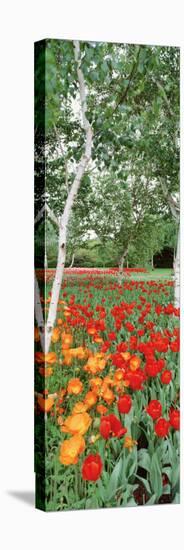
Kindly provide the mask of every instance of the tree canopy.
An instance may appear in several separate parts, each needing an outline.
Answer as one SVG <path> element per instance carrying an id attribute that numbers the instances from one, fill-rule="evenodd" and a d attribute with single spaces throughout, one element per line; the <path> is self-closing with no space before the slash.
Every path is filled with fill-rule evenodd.
<path id="1" fill-rule="evenodd" d="M 144 262 L 164 244 L 166 228 L 170 215 L 167 194 L 178 197 L 179 187 L 179 49 L 171 47 L 80 42 L 80 61 L 85 83 L 87 99 L 87 117 L 93 129 L 93 143 L 91 160 L 82 178 L 81 185 L 73 207 L 69 227 L 68 250 L 69 256 L 82 245 L 87 235 L 93 234 L 103 246 L 117 247 L 113 256 L 116 263 L 127 249 L 130 257 L 137 257 L 137 262 Z M 63 211 L 67 196 L 74 180 L 76 167 L 82 154 L 84 139 L 84 130 L 82 126 L 79 96 L 79 87 L 73 43 L 69 41 L 47 40 L 45 58 L 45 106 L 46 182 L 44 193 L 44 199 L 57 217 Z M 36 121 L 36 132 L 39 133 L 40 122 L 39 115 Z M 176 237 L 176 230 L 172 234 Z M 174 247 L 176 242 L 172 239 Z"/>

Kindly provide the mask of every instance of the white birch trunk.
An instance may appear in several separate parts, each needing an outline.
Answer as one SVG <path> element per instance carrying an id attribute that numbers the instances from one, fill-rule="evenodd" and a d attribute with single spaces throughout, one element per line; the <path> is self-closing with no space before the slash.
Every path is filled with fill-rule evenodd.
<path id="1" fill-rule="evenodd" d="M 180 306 L 180 231 L 178 228 L 178 234 L 177 249 L 173 267 L 174 267 L 174 306 L 177 308 L 181 307 Z"/>
<path id="2" fill-rule="evenodd" d="M 124 262 L 128 252 L 128 248 L 130 247 L 127 247 L 122 256 L 119 263 L 118 279 L 118 283 L 121 284 L 123 276 L 123 274 Z"/>
<path id="3" fill-rule="evenodd" d="M 63 213 L 59 220 L 59 231 L 58 256 L 56 270 L 52 288 L 51 299 L 47 321 L 44 330 L 44 336 L 41 331 L 40 331 L 41 345 L 44 353 L 48 353 L 50 347 L 52 331 L 56 318 L 58 301 L 63 277 L 66 255 L 67 230 L 71 212 L 75 198 L 76 198 L 81 182 L 83 175 L 91 157 L 93 131 L 86 116 L 87 107 L 85 86 L 83 74 L 80 65 L 80 47 L 78 41 L 74 41 L 75 60 L 77 65 L 77 71 L 79 86 L 83 127 L 86 135 L 85 149 L 77 168 L 76 175 L 68 195 L 65 205 Z M 37 298 L 38 302 L 35 311 L 36 318 L 39 329 L 41 329 L 42 325 L 40 325 L 40 310 L 41 306 L 40 297 L 38 301 L 38 291 L 37 293 Z"/>
<path id="4" fill-rule="evenodd" d="M 176 308 L 180 308 L 180 229 L 178 226 L 178 234 L 177 249 L 175 253 L 174 262 L 173 260 L 174 278 L 174 304 Z M 179 226 L 179 201 L 175 199 L 173 199 L 172 195 L 168 192 L 166 186 L 163 181 L 164 180 L 160 180 L 163 192 L 164 195 L 170 208 L 171 213 L 173 217 L 178 224 Z"/>
<path id="5" fill-rule="evenodd" d="M 34 299 L 35 315 L 37 323 L 39 330 L 40 336 L 40 340 L 42 349 L 44 349 L 45 341 L 45 324 L 43 315 L 43 311 L 40 298 L 40 292 L 37 277 L 35 271 L 34 288 Z"/>
<path id="6" fill-rule="evenodd" d="M 75 254 L 76 253 L 73 253 L 72 258 L 71 264 L 70 264 L 69 268 L 72 268 L 74 264 Z"/>

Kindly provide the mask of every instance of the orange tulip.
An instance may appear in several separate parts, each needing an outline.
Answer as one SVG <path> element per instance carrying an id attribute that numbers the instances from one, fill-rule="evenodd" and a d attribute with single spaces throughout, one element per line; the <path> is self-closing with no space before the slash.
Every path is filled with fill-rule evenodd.
<path id="1" fill-rule="evenodd" d="M 91 379 L 90 380 L 90 387 L 91 387 L 93 391 L 98 391 L 99 387 L 100 388 L 102 384 L 102 379 L 100 377 L 96 377 Z"/>
<path id="2" fill-rule="evenodd" d="M 90 335 L 95 335 L 96 333 L 96 328 L 94 327 L 90 327 L 87 329 L 87 333 Z"/>
<path id="3" fill-rule="evenodd" d="M 57 362 L 57 356 L 55 352 L 47 352 L 49 353 L 45 354 L 45 362 L 49 364 L 55 364 L 53 363 Z"/>
<path id="4" fill-rule="evenodd" d="M 66 318 L 70 316 L 71 315 L 71 311 L 69 307 L 65 307 L 64 310 L 64 315 Z"/>
<path id="5" fill-rule="evenodd" d="M 77 414 L 81 413 L 86 412 L 87 408 L 86 404 L 82 402 L 77 402 L 74 406 L 72 410 L 72 416 L 73 414 Z"/>
<path id="6" fill-rule="evenodd" d="M 140 368 L 141 361 L 140 357 L 139 357 L 135 355 L 133 355 L 130 360 L 129 365 L 130 369 L 132 370 L 130 371 L 135 371 Z"/>
<path id="7" fill-rule="evenodd" d="M 74 378 L 70 380 L 67 387 L 67 392 L 71 394 L 77 395 L 82 392 L 83 388 L 83 385 L 79 378 Z"/>
<path id="8" fill-rule="evenodd" d="M 112 378 L 108 375 L 105 377 L 104 378 L 103 383 L 108 385 L 113 386 L 114 384 L 114 382 Z"/>
<path id="9" fill-rule="evenodd" d="M 87 348 L 81 346 L 77 348 L 75 348 L 74 356 L 78 358 L 79 360 L 83 360 L 87 358 L 85 357 L 88 357 L 89 353 Z"/>
<path id="10" fill-rule="evenodd" d="M 35 355 L 35 359 L 36 363 L 40 364 L 43 363 L 54 364 L 57 360 L 57 356 L 55 352 L 49 352 L 46 354 L 45 354 L 42 352 L 36 352 Z"/>
<path id="11" fill-rule="evenodd" d="M 118 392 L 122 392 L 124 391 L 124 387 L 128 387 L 129 385 L 129 381 L 125 380 L 124 377 L 124 372 L 121 371 L 123 370 L 117 370 L 114 375 L 114 385 L 115 385 Z"/>
<path id="12" fill-rule="evenodd" d="M 58 318 L 57 321 L 57 325 L 60 326 L 63 324 L 63 320 L 60 318 Z"/>
<path id="13" fill-rule="evenodd" d="M 107 403 L 109 406 L 114 401 L 115 397 L 115 396 L 111 389 L 107 387 L 104 387 L 104 389 L 102 389 L 101 394 L 103 398 Z"/>
<path id="14" fill-rule="evenodd" d="M 72 357 L 71 350 L 70 349 L 62 351 L 63 355 L 63 364 L 67 365 L 65 366 L 70 366 L 72 363 Z"/>
<path id="15" fill-rule="evenodd" d="M 125 362 L 128 362 L 131 356 L 130 352 L 121 352 L 121 355 Z"/>
<path id="16" fill-rule="evenodd" d="M 60 337 L 60 329 L 57 327 L 55 327 L 52 332 L 52 336 L 51 339 L 53 343 L 57 343 L 59 341 Z"/>
<path id="17" fill-rule="evenodd" d="M 89 372 L 92 374 L 97 374 L 97 373 L 102 371 L 105 368 L 107 360 L 107 357 L 103 356 L 105 355 L 101 353 L 97 353 L 90 357 L 89 357 L 88 361 L 84 367 L 83 367 L 85 371 Z"/>
<path id="18" fill-rule="evenodd" d="M 38 327 L 35 327 L 34 330 L 34 338 L 35 342 L 39 342 L 40 340 L 40 336 Z"/>
<path id="19" fill-rule="evenodd" d="M 92 420 L 90 416 L 87 412 L 83 412 L 85 413 L 81 413 L 73 414 L 65 419 L 64 423 L 62 427 L 62 431 L 66 433 L 70 433 L 72 435 L 78 434 L 83 435 L 86 433 L 89 428 L 91 424 Z"/>
<path id="20" fill-rule="evenodd" d="M 40 367 L 39 370 L 39 372 L 42 376 L 47 377 L 51 376 L 53 373 L 53 368 L 49 367 L 48 368 L 42 367 Z"/>
<path id="21" fill-rule="evenodd" d="M 99 414 L 104 415 L 108 410 L 109 409 L 102 404 L 98 404 L 100 405 L 97 405 L 96 410 Z"/>
<path id="22" fill-rule="evenodd" d="M 84 403 L 86 404 L 88 409 L 92 407 L 96 404 L 97 400 L 97 397 L 95 392 L 91 391 L 89 391 L 86 395 L 84 399 Z"/>
<path id="23" fill-rule="evenodd" d="M 72 335 L 68 333 L 63 332 L 61 336 L 62 340 L 62 350 L 66 350 L 69 349 L 72 343 L 73 339 Z"/>
<path id="24" fill-rule="evenodd" d="M 79 434 L 75 435 L 69 439 L 64 441 L 61 445 L 60 450 L 60 454 L 59 459 L 62 464 L 67 465 L 76 464 L 78 461 L 78 457 L 85 449 L 85 441 L 83 437 Z"/>
<path id="25" fill-rule="evenodd" d="M 48 397 L 45 399 L 44 397 L 38 396 L 37 400 L 40 408 L 43 412 L 49 412 L 53 406 L 54 404 L 54 398 L 52 397 Z"/>
<path id="26" fill-rule="evenodd" d="M 119 383 L 123 378 L 124 374 L 123 374 L 122 370 L 117 370 L 114 374 L 114 381 L 115 383 Z"/>
<path id="27" fill-rule="evenodd" d="M 93 338 L 93 342 L 96 343 L 103 343 L 103 338 L 101 337 L 97 334 L 95 334 Z"/>

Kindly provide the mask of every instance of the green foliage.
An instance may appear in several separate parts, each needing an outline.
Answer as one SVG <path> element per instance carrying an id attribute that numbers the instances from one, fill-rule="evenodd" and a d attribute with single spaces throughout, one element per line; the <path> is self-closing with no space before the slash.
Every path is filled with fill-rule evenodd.
<path id="1" fill-rule="evenodd" d="M 83 178 L 79 192 L 74 204 L 69 226 L 67 263 L 75 253 L 76 265 L 117 265 L 123 254 L 131 266 L 150 265 L 152 256 L 169 243 L 175 248 L 176 232 L 173 228 L 167 203 L 161 184 L 163 180 L 168 192 L 178 193 L 179 154 L 179 49 L 170 47 L 148 46 L 82 42 L 80 46 L 81 54 L 81 65 L 87 90 L 87 115 L 93 128 L 92 162 Z M 73 41 L 46 40 L 46 49 L 40 48 L 36 71 L 36 83 L 44 88 L 44 77 L 43 66 L 45 66 L 46 117 L 45 121 L 46 143 L 46 192 L 47 202 L 57 216 L 62 214 L 68 192 L 75 176 L 77 164 L 82 154 L 84 143 L 84 135 L 81 122 L 78 79 L 74 57 Z M 94 231 L 99 244 L 93 252 L 85 244 L 89 231 Z M 53 251 L 48 250 L 49 262 L 53 265 L 57 258 L 56 241 L 48 234 L 48 242 L 52 243 Z M 36 110 L 38 117 L 41 110 L 41 102 Z M 37 89 L 36 96 L 40 97 Z"/>

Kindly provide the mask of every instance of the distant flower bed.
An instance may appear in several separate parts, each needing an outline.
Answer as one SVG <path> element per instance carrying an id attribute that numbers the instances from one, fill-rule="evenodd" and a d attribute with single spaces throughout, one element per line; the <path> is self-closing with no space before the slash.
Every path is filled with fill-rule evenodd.
<path id="1" fill-rule="evenodd" d="M 91 268 L 76 267 L 72 268 L 65 268 L 65 273 L 68 274 L 66 273 L 72 274 L 70 273 L 79 274 L 83 274 L 90 273 L 95 275 L 99 275 L 103 274 L 107 275 L 108 274 L 116 275 L 119 271 L 119 267 L 111 268 Z M 144 268 L 124 268 L 123 271 L 124 272 L 128 274 L 135 273 L 146 273 L 148 269 Z"/>
<path id="2" fill-rule="evenodd" d="M 73 268 L 67 267 L 69 268 L 65 268 L 64 273 L 67 275 L 87 275 L 91 277 L 101 275 L 108 275 L 117 276 L 119 271 L 119 267 L 111 268 L 93 268 L 75 267 L 71 267 Z M 39 280 L 43 280 L 45 277 L 47 281 L 52 280 L 55 274 L 55 269 L 46 269 L 45 271 L 42 269 L 38 269 L 37 272 L 37 276 Z M 131 276 L 131 274 L 138 273 L 148 273 L 148 270 L 145 268 L 125 268 L 124 267 L 123 272 L 127 276 Z"/>

